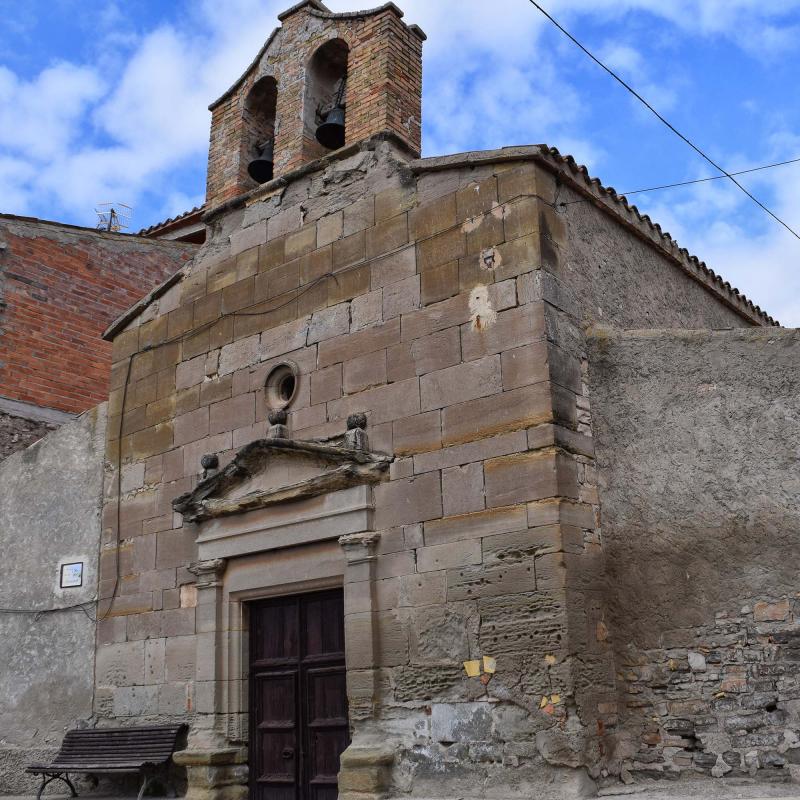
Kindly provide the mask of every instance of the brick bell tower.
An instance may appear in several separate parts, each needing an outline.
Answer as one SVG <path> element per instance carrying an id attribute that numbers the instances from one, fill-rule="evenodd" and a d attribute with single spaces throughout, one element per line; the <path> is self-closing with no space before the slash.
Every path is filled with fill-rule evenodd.
<path id="1" fill-rule="evenodd" d="M 421 149 L 422 44 L 426 37 L 419 27 L 403 23 L 403 12 L 392 2 L 368 11 L 332 13 L 318 0 L 305 0 L 279 15 L 281 26 L 275 29 L 244 74 L 209 108 L 212 112 L 206 203 L 209 209 L 340 148 L 382 132 L 395 133 L 417 157 Z"/>

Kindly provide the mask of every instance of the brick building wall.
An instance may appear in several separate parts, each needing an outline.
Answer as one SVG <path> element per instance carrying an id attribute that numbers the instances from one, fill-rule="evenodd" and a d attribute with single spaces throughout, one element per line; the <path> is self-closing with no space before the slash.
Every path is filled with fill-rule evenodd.
<path id="1" fill-rule="evenodd" d="M 183 280 L 115 336 L 107 459 L 122 463 L 121 529 L 114 492 L 105 506 L 100 592 L 109 616 L 98 628 L 96 712 L 102 720 L 191 718 L 197 739 L 230 748 L 247 743 L 243 711 L 225 705 L 245 677 L 234 655 L 240 629 L 226 623 L 238 580 L 302 584 L 324 567 L 339 571 L 345 587 L 349 698 L 355 750 L 369 753 L 344 762 L 343 788 L 374 779 L 375 787 L 432 796 L 502 785 L 507 794 L 583 792 L 586 767 L 596 775 L 613 750 L 618 708 L 603 591 L 603 558 L 580 308 L 572 306 L 562 278 L 570 263 L 569 226 L 556 209 L 556 174 L 587 196 L 591 190 L 560 161 L 535 147 L 408 163 L 386 137 L 377 137 L 294 178 L 285 190 L 211 216 L 209 240 Z M 371 449 L 394 456 L 387 480 L 371 490 L 371 530 L 378 534 L 369 578 L 342 556 L 335 524 L 320 542 L 218 562 L 202 568 L 216 573 L 199 584 L 193 564 L 204 529 L 173 513 L 172 500 L 195 487 L 202 475 L 200 456 L 216 452 L 225 466 L 243 446 L 267 433 L 265 380 L 275 366 L 289 359 L 299 370 L 297 395 L 287 410 L 292 438 L 338 440 L 350 413 L 365 411 Z M 748 304 L 716 283 L 698 294 L 693 319 L 731 317 L 744 327 L 762 320 Z M 664 266 L 682 287 L 700 283 L 700 270 L 652 239 L 641 268 Z M 496 657 L 499 671 L 486 683 L 464 676 L 462 660 Z M 636 231 L 617 225 L 617 247 L 623 250 L 651 236 L 643 223 Z M 654 316 L 680 320 L 687 310 L 667 297 Z M 234 761 L 213 780 L 240 784 L 244 777 Z M 388 754 L 369 744 L 377 731 L 391 742 Z M 372 779 L 358 772 L 370 758 Z"/>
<path id="2" fill-rule="evenodd" d="M 110 363 L 110 345 L 102 340 L 102 333 L 113 320 L 156 285 L 181 268 L 194 253 L 194 246 L 101 232 L 37 220 L 3 215 L 0 220 L 0 398 L 15 401 L 14 409 L 0 407 L 5 413 L 8 435 L 0 446 L 9 452 L 29 443 L 51 420 L 37 419 L 37 408 L 72 414 L 86 410 L 107 398 Z M 24 406 L 30 406 L 28 420 Z"/>
<path id="3" fill-rule="evenodd" d="M 247 71 L 228 92 L 210 106 L 212 112 L 206 204 L 209 209 L 257 186 L 247 174 L 247 164 L 257 155 L 253 145 L 258 144 L 250 134 L 248 98 L 253 87 L 264 78 L 277 80 L 277 105 L 265 127 L 275 135 L 275 176 L 279 177 L 327 152 L 314 138 L 314 98 L 308 95 L 313 76 L 310 64 L 315 51 L 330 41 L 341 40 L 348 50 L 346 102 L 346 146 L 380 132 L 391 131 L 418 156 L 421 150 L 422 32 L 415 26 L 408 26 L 402 20 L 402 12 L 391 2 L 369 12 L 332 14 L 318 2 L 305 2 L 280 15 L 281 23 Z"/>

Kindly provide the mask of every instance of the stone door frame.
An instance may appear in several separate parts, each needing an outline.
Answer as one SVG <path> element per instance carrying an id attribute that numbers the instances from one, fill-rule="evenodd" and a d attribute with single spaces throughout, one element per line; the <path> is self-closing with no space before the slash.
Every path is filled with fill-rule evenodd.
<path id="1" fill-rule="evenodd" d="M 362 531 L 342 533 L 336 530 L 287 548 L 283 536 L 275 536 L 275 528 L 261 529 L 257 522 L 250 530 L 244 514 L 230 537 L 230 557 L 226 552 L 226 536 L 207 539 L 199 530 L 199 555 L 207 557 L 189 567 L 197 577 L 197 616 L 196 718 L 190 732 L 188 748 L 175 756 L 175 762 L 188 767 L 188 800 L 207 800 L 218 797 L 228 800 L 244 800 L 248 797 L 247 762 L 249 707 L 248 665 L 249 601 L 337 588 L 344 589 L 348 698 L 350 702 L 353 742 L 341 757 L 340 796 L 345 796 L 353 784 L 373 786 L 373 791 L 361 795 L 364 800 L 381 795 L 389 780 L 389 767 L 393 758 L 392 750 L 358 747 L 354 718 L 361 722 L 373 716 L 376 707 L 377 679 L 375 576 L 376 550 L 381 534 L 370 530 L 372 519 L 372 489 L 368 485 L 344 490 L 341 494 L 351 500 L 355 489 L 362 503 L 358 509 L 348 502 L 345 513 L 348 525 L 359 519 Z M 302 502 L 297 504 L 297 520 L 285 526 L 297 530 L 304 517 Z M 321 519 L 307 520 L 317 532 L 322 533 Z M 254 548 L 248 553 L 241 552 L 244 541 Z"/>

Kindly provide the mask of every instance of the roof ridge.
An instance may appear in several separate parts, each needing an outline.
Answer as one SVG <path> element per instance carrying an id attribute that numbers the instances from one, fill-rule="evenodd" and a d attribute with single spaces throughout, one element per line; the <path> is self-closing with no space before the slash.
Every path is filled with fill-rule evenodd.
<path id="1" fill-rule="evenodd" d="M 170 217 L 160 222 L 151 225 L 138 231 L 137 235 L 145 235 L 159 228 L 167 226 L 202 210 L 205 204 L 202 204 L 173 217 Z"/>

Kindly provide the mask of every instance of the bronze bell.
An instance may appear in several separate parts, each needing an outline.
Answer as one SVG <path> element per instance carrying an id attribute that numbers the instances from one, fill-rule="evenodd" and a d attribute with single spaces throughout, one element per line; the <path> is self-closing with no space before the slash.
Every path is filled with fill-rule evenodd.
<path id="1" fill-rule="evenodd" d="M 248 173 L 257 183 L 262 184 L 272 180 L 274 171 L 274 140 L 270 139 L 257 147 L 259 155 L 248 164 Z"/>
<path id="2" fill-rule="evenodd" d="M 317 128 L 316 135 L 317 141 L 325 147 L 329 149 L 338 149 L 344 146 L 345 142 L 345 109 L 342 105 L 337 104 L 326 114 L 325 121 Z"/>

